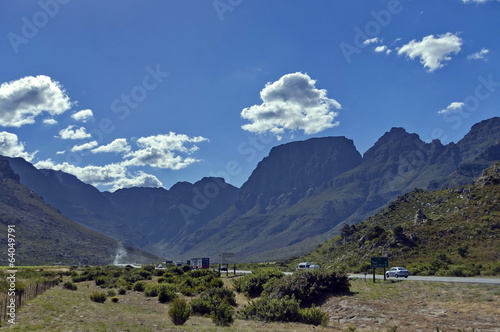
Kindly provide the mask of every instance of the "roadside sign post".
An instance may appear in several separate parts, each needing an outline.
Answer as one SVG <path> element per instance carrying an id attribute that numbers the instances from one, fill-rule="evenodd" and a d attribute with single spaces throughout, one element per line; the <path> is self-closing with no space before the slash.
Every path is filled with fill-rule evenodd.
<path id="1" fill-rule="evenodd" d="M 388 257 L 372 257 L 371 260 L 371 267 L 373 270 L 373 281 L 375 284 L 375 269 L 378 268 L 383 268 L 384 270 L 384 274 L 383 272 L 384 277 L 384 281 L 386 280 L 385 269 L 386 268 L 388 267 Z"/>

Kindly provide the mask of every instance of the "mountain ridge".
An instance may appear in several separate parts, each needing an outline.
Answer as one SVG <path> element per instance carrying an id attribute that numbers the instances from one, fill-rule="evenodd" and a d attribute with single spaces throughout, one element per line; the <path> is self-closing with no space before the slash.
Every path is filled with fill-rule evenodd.
<path id="1" fill-rule="evenodd" d="M 269 260 L 285 258 L 311 250 L 326 239 L 339 233 L 342 226 L 359 222 L 381 209 L 394 198 L 416 188 L 443 188 L 472 181 L 484 169 L 500 158 L 500 118 L 496 117 L 478 123 L 458 142 L 444 145 L 438 140 L 423 142 L 417 134 L 410 134 L 405 129 L 396 127 L 383 134 L 376 143 L 361 156 L 350 139 L 343 137 L 324 137 L 283 144 L 272 148 L 268 156 L 261 161 L 240 189 L 227 183 L 221 178 L 205 178 L 194 183 L 179 182 L 169 189 L 135 188 L 122 189 L 113 193 L 88 191 L 102 197 L 95 209 L 83 200 L 72 204 L 82 218 L 87 212 L 99 221 L 91 224 L 102 227 L 115 225 L 118 232 L 114 237 L 127 239 L 125 232 L 138 236 L 132 243 L 157 254 L 186 259 L 198 256 L 215 256 L 226 251 L 238 253 L 239 258 L 247 260 Z M 29 177 L 21 173 L 21 181 L 29 181 Z M 75 192 L 64 197 L 79 197 Z M 58 177 L 53 174 L 49 178 L 54 182 Z M 102 206 L 109 206 L 109 210 L 102 212 Z M 52 184 L 49 188 L 55 188 L 58 184 Z M 83 223 L 90 220 L 76 220 Z"/>

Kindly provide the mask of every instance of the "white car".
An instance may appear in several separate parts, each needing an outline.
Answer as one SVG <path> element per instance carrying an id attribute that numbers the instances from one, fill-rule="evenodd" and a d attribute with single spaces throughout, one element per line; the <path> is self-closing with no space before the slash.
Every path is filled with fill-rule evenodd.
<path id="1" fill-rule="evenodd" d="M 409 274 L 410 275 L 409 271 L 402 267 L 393 267 L 386 271 L 386 276 L 387 278 L 391 277 L 400 278 L 398 277 L 403 277 L 408 278 Z"/>
<path id="2" fill-rule="evenodd" d="M 304 270 L 315 269 L 319 269 L 320 267 L 319 265 L 315 265 L 311 263 L 307 262 L 302 262 L 304 263 L 299 263 L 297 266 L 297 270 Z"/>

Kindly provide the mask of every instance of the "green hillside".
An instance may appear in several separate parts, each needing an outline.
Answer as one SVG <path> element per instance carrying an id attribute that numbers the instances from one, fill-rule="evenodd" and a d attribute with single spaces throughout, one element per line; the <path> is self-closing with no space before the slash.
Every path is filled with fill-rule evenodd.
<path id="1" fill-rule="evenodd" d="M 482 176 L 471 185 L 457 187 L 450 189 L 434 191 L 427 191 L 416 189 L 398 198 L 381 211 L 363 222 L 353 225 L 344 225 L 340 234 L 319 246 L 316 250 L 301 258 L 294 260 L 294 264 L 300 261 L 311 261 L 327 267 L 339 268 L 351 272 L 363 272 L 369 269 L 370 256 L 384 256 L 389 257 L 390 266 L 406 266 L 412 274 L 460 276 L 487 275 L 500 275 L 500 162 L 492 167 L 484 171 Z"/>

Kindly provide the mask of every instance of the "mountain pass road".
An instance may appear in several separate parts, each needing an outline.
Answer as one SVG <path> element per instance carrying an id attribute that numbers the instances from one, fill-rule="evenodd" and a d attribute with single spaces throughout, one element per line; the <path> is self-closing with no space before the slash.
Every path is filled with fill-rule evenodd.
<path id="1" fill-rule="evenodd" d="M 496 284 L 500 285 L 500 278 L 488 278 L 466 277 L 449 277 L 427 276 L 410 276 L 407 278 L 388 278 L 388 280 L 418 281 L 441 282 L 465 283 L 488 284 Z M 349 274 L 348 276 L 351 278 L 365 278 L 365 276 L 367 280 L 373 280 L 373 274 L 366 274 L 366 276 L 363 274 Z M 376 279 L 384 279 L 384 275 L 375 275 Z"/>

